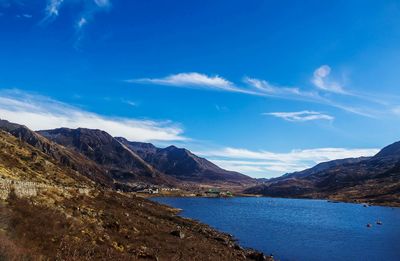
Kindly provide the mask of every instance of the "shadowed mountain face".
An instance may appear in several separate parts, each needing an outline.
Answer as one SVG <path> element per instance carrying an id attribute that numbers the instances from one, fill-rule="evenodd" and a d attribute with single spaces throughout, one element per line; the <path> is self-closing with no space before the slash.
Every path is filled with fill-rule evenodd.
<path id="1" fill-rule="evenodd" d="M 235 172 L 222 169 L 205 159 L 195 155 L 188 150 L 183 148 L 178 148 L 174 146 L 170 146 L 165 148 L 158 148 L 149 143 L 134 142 L 130 142 L 123 138 L 116 138 L 122 143 L 138 154 L 138 155 L 155 168 L 161 172 L 180 180 L 201 183 L 230 183 L 239 185 L 255 183 L 253 179 L 245 175 Z"/>
<path id="2" fill-rule="evenodd" d="M 123 182 L 145 181 L 155 184 L 169 184 L 174 183 L 172 179 L 160 173 L 147 163 L 134 152 L 104 131 L 80 128 L 76 129 L 60 128 L 59 129 L 38 131 L 39 134 L 59 144 L 76 151 L 84 155 L 106 169 L 113 179 Z"/>
<path id="3" fill-rule="evenodd" d="M 37 133 L 58 144 L 82 154 L 86 157 L 105 169 L 111 177 L 119 182 L 131 182 L 142 181 L 155 184 L 176 185 L 178 180 L 186 182 L 191 182 L 203 184 L 228 184 L 237 185 L 250 184 L 255 181 L 251 178 L 239 173 L 224 170 L 212 163 L 191 153 L 190 151 L 172 146 L 162 149 L 156 147 L 150 143 L 130 142 L 123 138 L 115 138 L 104 131 L 80 128 L 76 129 L 60 128 L 59 129 L 39 131 Z"/>
<path id="4" fill-rule="evenodd" d="M 373 157 L 352 159 L 337 160 L 319 164 L 312 168 L 306 170 L 285 175 L 281 177 L 269 180 L 263 184 L 248 188 L 244 192 L 252 194 L 262 194 L 267 196 L 282 197 L 295 197 L 328 198 L 349 201 L 367 201 L 375 203 L 383 203 L 387 202 L 400 205 L 400 141 L 386 147 Z"/>

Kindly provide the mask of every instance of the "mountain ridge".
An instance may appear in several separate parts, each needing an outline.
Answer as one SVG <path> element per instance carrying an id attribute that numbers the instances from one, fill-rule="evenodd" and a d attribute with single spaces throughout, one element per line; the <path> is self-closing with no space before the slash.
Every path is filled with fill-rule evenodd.
<path id="1" fill-rule="evenodd" d="M 247 176 L 237 172 L 224 170 L 206 159 L 197 156 L 190 151 L 184 148 L 179 148 L 173 145 L 163 148 L 158 148 L 152 144 L 148 143 L 135 142 L 131 142 L 123 138 L 119 137 L 117 139 L 139 155 L 151 165 L 160 171 L 179 180 L 191 182 L 211 182 L 242 184 L 255 183 L 255 180 Z"/>
<path id="2" fill-rule="evenodd" d="M 345 159 L 332 161 L 319 164 L 309 169 L 303 171 L 287 174 L 277 178 L 268 180 L 261 184 L 245 189 L 244 192 L 250 194 L 260 194 L 265 196 L 280 197 L 321 198 L 326 198 L 336 200 L 360 202 L 369 202 L 375 204 L 383 204 L 396 205 L 400 206 L 400 142 L 396 142 L 385 147 L 372 157 L 366 157 L 351 159 Z"/>

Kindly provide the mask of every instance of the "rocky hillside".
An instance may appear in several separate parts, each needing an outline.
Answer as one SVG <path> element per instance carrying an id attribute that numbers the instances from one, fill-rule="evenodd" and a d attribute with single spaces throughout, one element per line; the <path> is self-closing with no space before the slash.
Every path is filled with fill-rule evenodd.
<path id="1" fill-rule="evenodd" d="M 149 164 L 161 172 L 180 180 L 190 182 L 214 184 L 228 183 L 240 185 L 253 184 L 255 183 L 254 179 L 239 173 L 225 170 L 205 159 L 197 156 L 188 150 L 183 148 L 178 148 L 174 146 L 170 146 L 165 148 L 158 148 L 149 143 L 134 142 L 130 142 L 123 138 L 116 138 L 122 143 L 135 152 Z"/>
<path id="2" fill-rule="evenodd" d="M 373 157 L 369 158 L 348 159 L 338 160 L 320 164 L 310 169 L 299 172 L 288 174 L 278 178 L 269 180 L 262 184 L 246 189 L 246 193 L 277 197 L 295 197 L 318 198 L 327 198 L 337 200 L 363 202 L 369 202 L 375 204 L 400 205 L 400 142 L 397 142 L 384 148 L 377 154 Z"/>
<path id="3" fill-rule="evenodd" d="M 0 130 L 10 134 L 17 138 L 21 142 L 28 144 L 66 168 L 70 171 L 76 171 L 92 180 L 97 184 L 103 186 L 110 187 L 114 186 L 113 180 L 102 167 L 98 165 L 81 154 L 60 145 L 51 141 L 22 125 L 11 123 L 5 120 L 0 120 Z M 37 156 L 34 154 L 30 156 L 34 159 Z"/>
<path id="4" fill-rule="evenodd" d="M 231 236 L 216 231 L 205 225 L 177 216 L 175 210 L 136 196 L 132 193 L 119 192 L 111 187 L 101 186 L 86 173 L 87 169 L 71 168 L 74 164 L 79 164 L 73 159 L 67 164 L 59 157 L 75 153 L 67 148 L 52 143 L 34 133 L 25 136 L 21 135 L 28 129 L 15 125 L 10 125 L 0 130 L 0 260 L 269 260 L 260 253 L 242 248 L 235 243 Z M 89 163 L 86 158 L 81 158 L 85 163 Z"/>
<path id="5" fill-rule="evenodd" d="M 82 154 L 99 165 L 106 170 L 111 177 L 121 183 L 125 183 L 142 181 L 154 184 L 165 184 L 167 185 L 174 184 L 174 180 L 162 174 L 147 163 L 133 151 L 104 131 L 80 128 L 76 129 L 60 128 L 59 129 L 39 131 L 37 133 L 56 143 Z"/>

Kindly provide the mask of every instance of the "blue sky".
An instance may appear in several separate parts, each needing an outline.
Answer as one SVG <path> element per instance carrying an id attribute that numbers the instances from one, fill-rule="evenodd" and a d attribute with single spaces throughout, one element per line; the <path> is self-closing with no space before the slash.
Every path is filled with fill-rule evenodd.
<path id="1" fill-rule="evenodd" d="M 224 167 L 257 177 L 270 177 L 309 167 L 319 162 L 338 158 L 372 155 L 380 148 L 400 139 L 400 3 L 396 1 L 266 1 L 222 0 L 218 1 L 150 0 L 143 1 L 101 0 L 0 0 L 0 117 L 38 129 L 61 127 L 86 127 L 103 129 L 116 136 L 124 136 L 132 140 L 149 141 L 161 146 L 172 144 L 186 147 Z"/>

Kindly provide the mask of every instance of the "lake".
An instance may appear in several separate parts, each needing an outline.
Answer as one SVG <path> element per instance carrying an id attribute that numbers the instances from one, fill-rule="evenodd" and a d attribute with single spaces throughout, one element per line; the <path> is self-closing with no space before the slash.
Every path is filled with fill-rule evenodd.
<path id="1" fill-rule="evenodd" d="M 275 258 L 283 261 L 344 260 L 371 260 L 400 261 L 400 208 L 380 207 L 373 206 L 364 208 L 361 204 L 338 203 L 331 203 L 324 200 L 314 200 L 248 197 L 222 198 L 172 198 L 164 197 L 152 199 L 158 202 L 182 209 L 181 216 L 198 220 L 219 230 L 232 234 L 242 246 L 249 247 L 262 251 L 266 254 L 273 254 Z M 383 225 L 376 225 L 377 220 L 382 221 Z M 372 224 L 371 228 L 366 227 L 368 223 Z"/>

